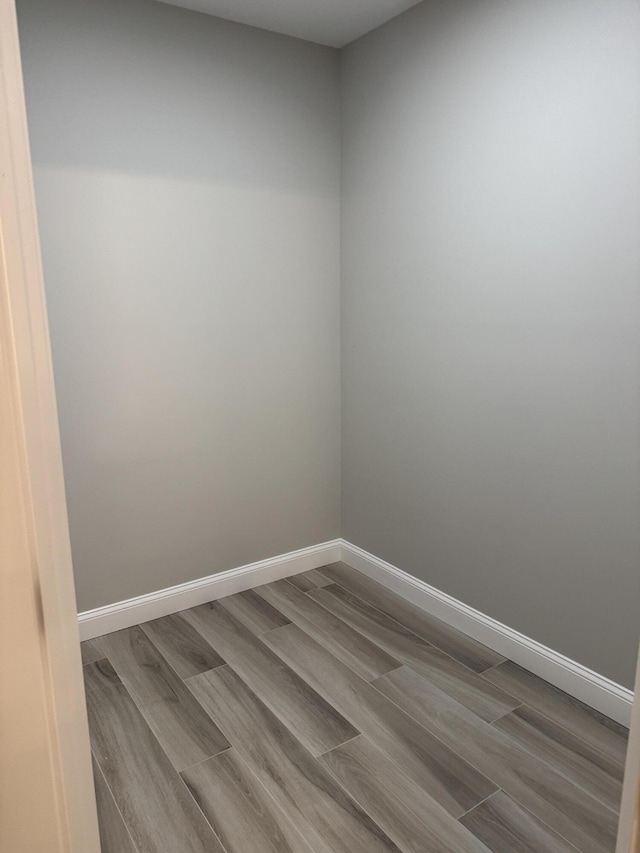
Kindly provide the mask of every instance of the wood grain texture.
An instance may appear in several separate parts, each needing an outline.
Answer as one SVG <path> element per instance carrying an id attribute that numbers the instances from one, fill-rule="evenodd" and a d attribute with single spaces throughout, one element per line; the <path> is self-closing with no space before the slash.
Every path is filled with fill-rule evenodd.
<path id="1" fill-rule="evenodd" d="M 451 749 L 447 747 L 404 712 L 317 643 L 296 625 L 290 625 L 265 635 L 265 641 L 291 666 L 357 728 L 403 769 L 407 775 L 456 818 L 495 791 L 497 787 Z"/>
<path id="2" fill-rule="evenodd" d="M 88 715 L 93 752 L 139 853 L 165 853 L 170 850 L 182 853 L 224 853 L 223 849 L 151 730 L 110 663 L 105 660 L 84 667 Z"/>
<path id="3" fill-rule="evenodd" d="M 269 648 L 217 601 L 190 610 L 188 616 L 192 623 L 237 672 L 250 688 L 309 750 L 313 754 L 317 755 L 353 737 L 358 733 L 344 717 L 291 669 Z"/>
<path id="4" fill-rule="evenodd" d="M 126 826 L 104 777 L 94 758 L 92 762 L 98 817 L 101 853 L 139 853 Z"/>
<path id="5" fill-rule="evenodd" d="M 83 644 L 92 745 L 104 853 L 193 853 L 383 853 L 606 853 L 614 850 L 627 731 L 508 661 L 486 670 L 490 658 L 481 647 L 359 574 L 338 564 L 271 584 Z"/>
<path id="6" fill-rule="evenodd" d="M 501 790 L 476 807 L 460 819 L 461 823 L 483 842 L 492 853 L 578 853 L 577 849 L 548 827 Z"/>
<path id="7" fill-rule="evenodd" d="M 611 759 L 588 743 L 533 709 L 523 706 L 494 724 L 534 755 L 548 763 L 569 780 L 595 797 L 616 812 L 620 807 L 622 784 L 619 765 Z"/>
<path id="8" fill-rule="evenodd" d="M 289 624 L 290 620 L 272 606 L 254 590 L 250 590 L 220 599 L 219 603 L 255 634 L 259 635 L 275 628 Z"/>
<path id="9" fill-rule="evenodd" d="M 191 678 L 189 684 L 199 700 L 218 723 L 235 748 L 282 810 L 294 823 L 316 853 L 377 853 L 399 850 L 394 844 L 348 796 L 316 759 L 311 756 L 291 733 L 230 667 L 225 667 Z"/>
<path id="10" fill-rule="evenodd" d="M 505 660 L 503 656 L 475 641 L 388 590 L 361 573 L 341 563 L 336 563 L 321 569 L 322 574 L 345 588 L 408 628 L 422 638 L 476 672 L 481 672 Z"/>
<path id="11" fill-rule="evenodd" d="M 485 673 L 483 677 L 504 690 L 519 698 L 528 705 L 536 709 L 555 722 L 571 731 L 617 761 L 620 768 L 624 768 L 628 739 L 628 730 L 618 723 L 592 709 L 573 697 L 512 662 L 508 661 Z"/>
<path id="12" fill-rule="evenodd" d="M 453 749 L 457 751 L 520 804 L 531 811 L 541 820 L 585 853 L 601 853 L 614 850 L 617 826 L 616 815 L 599 801 L 574 785 L 552 767 L 527 751 L 498 728 L 483 721 L 459 703 L 408 668 L 404 667 L 376 680 L 375 686 Z"/>
<path id="13" fill-rule="evenodd" d="M 289 583 L 286 579 L 263 586 L 259 590 L 260 595 L 276 607 L 335 656 L 366 680 L 370 680 L 400 666 L 400 662 L 374 643 Z"/>
<path id="14" fill-rule="evenodd" d="M 153 643 L 180 678 L 184 679 L 208 670 L 225 664 L 225 662 L 193 627 L 178 613 L 145 623 L 140 626 Z"/>
<path id="15" fill-rule="evenodd" d="M 365 737 L 362 735 L 320 757 L 321 761 L 347 791 L 405 853 L 487 853 L 487 848 L 456 821 Z"/>
<path id="16" fill-rule="evenodd" d="M 301 591 L 306 592 L 313 589 L 320 588 L 331 583 L 331 580 L 323 576 L 320 571 L 313 569 L 308 571 L 288 578 L 289 582 L 291 583 Z"/>
<path id="17" fill-rule="evenodd" d="M 184 771 L 182 775 L 191 793 L 228 853 L 313 853 L 312 849 L 255 775 L 234 749 L 230 750 Z"/>
<path id="18" fill-rule="evenodd" d="M 520 705 L 520 700 L 509 695 L 445 653 L 436 648 L 396 621 L 338 585 L 333 584 L 324 588 L 310 591 L 307 595 L 389 653 L 395 659 L 401 663 L 409 666 L 485 720 L 492 722 Z"/>
<path id="19" fill-rule="evenodd" d="M 140 627 L 113 633 L 101 639 L 101 645 L 113 666 L 175 767 L 179 770 L 212 756 L 229 747 L 228 742 Z"/>
<path id="20" fill-rule="evenodd" d="M 104 654 L 102 649 L 99 644 L 100 638 L 92 640 L 88 640 L 81 643 L 81 655 L 83 666 L 95 662 L 104 658 Z"/>

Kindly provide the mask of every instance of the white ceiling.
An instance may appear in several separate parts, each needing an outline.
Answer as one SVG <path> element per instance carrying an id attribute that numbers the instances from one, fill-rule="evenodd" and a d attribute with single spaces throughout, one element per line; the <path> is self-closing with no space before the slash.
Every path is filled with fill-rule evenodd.
<path id="1" fill-rule="evenodd" d="M 171 5 L 179 6 L 241 23 L 335 47 L 342 47 L 418 3 L 420 0 L 160 0 Z"/>

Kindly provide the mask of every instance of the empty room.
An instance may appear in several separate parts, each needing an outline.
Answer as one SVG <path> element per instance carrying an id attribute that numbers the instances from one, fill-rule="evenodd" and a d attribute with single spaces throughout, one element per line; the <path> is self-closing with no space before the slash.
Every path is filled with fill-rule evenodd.
<path id="1" fill-rule="evenodd" d="M 639 853 L 640 710 L 634 705 L 640 614 L 640 4 L 633 0 L 0 0 L 0 312 L 2 521 L 0 850 L 12 853 Z"/>

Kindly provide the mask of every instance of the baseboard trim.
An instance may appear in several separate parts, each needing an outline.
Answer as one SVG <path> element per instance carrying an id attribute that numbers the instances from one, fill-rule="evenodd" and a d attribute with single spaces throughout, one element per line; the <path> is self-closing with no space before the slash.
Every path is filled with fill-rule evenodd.
<path id="1" fill-rule="evenodd" d="M 81 641 L 90 639 L 164 616 L 207 602 L 341 560 L 341 540 L 337 539 L 225 571 L 192 581 L 81 613 L 78 617 Z"/>
<path id="2" fill-rule="evenodd" d="M 422 609 L 515 662 L 602 713 L 627 726 L 630 720 L 633 692 L 580 664 L 469 606 L 345 540 L 336 539 L 147 594 L 81 613 L 78 617 L 80 637 L 83 641 L 132 626 L 210 601 L 341 560 Z"/>
<path id="3" fill-rule="evenodd" d="M 580 664 L 442 592 L 402 570 L 343 540 L 342 545 L 342 561 L 424 610 L 544 679 L 593 708 L 624 725 L 629 726 L 633 696 L 633 692 Z"/>

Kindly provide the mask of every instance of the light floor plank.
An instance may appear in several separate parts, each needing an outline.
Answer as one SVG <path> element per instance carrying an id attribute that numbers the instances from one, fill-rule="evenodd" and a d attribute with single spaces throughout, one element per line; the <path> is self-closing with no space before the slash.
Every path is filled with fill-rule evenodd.
<path id="1" fill-rule="evenodd" d="M 628 742 L 628 730 L 616 722 L 608 718 L 511 661 L 507 661 L 499 666 L 486 672 L 483 677 L 502 689 L 519 698 L 525 703 L 541 712 L 559 725 L 565 727 L 617 761 L 622 775 Z"/>
<path id="2" fill-rule="evenodd" d="M 238 752 L 286 815 L 291 819 L 316 853 L 397 853 L 398 848 L 348 796 L 316 759 L 311 756 L 290 732 L 230 667 L 223 667 L 190 679 L 189 684 L 199 700 L 218 723 Z"/>
<path id="3" fill-rule="evenodd" d="M 455 820 L 366 738 L 362 735 L 328 753 L 320 759 L 347 791 L 405 853 L 487 853 L 487 848 Z"/>
<path id="4" fill-rule="evenodd" d="M 177 772 L 174 768 L 114 669 L 106 659 L 84 667 L 90 734 L 93 753 L 139 853 L 166 853 L 173 850 L 182 853 L 225 853 Z"/>
<path id="5" fill-rule="evenodd" d="M 225 662 L 193 627 L 178 613 L 145 623 L 140 626 L 180 678 L 184 679 L 225 664 Z"/>
<path id="6" fill-rule="evenodd" d="M 229 747 L 229 743 L 194 698 L 183 682 L 176 674 L 140 627 L 113 633 L 101 639 L 101 643 L 106 655 L 176 768 L 180 770 L 214 755 Z"/>
<path id="7" fill-rule="evenodd" d="M 313 589 L 320 588 L 333 582 L 322 575 L 320 571 L 313 569 L 303 573 L 289 577 L 288 580 L 302 592 L 306 592 Z"/>
<path id="8" fill-rule="evenodd" d="M 250 590 L 220 599 L 219 603 L 255 634 L 259 635 L 275 628 L 289 624 L 290 620 L 267 602 L 264 598 L 259 595 L 257 590 Z"/>
<path id="9" fill-rule="evenodd" d="M 360 633 L 354 630 L 342 620 L 285 580 L 263 586 L 259 590 L 259 594 L 286 615 L 335 656 L 366 680 L 375 678 L 400 666 L 400 662 Z"/>
<path id="10" fill-rule="evenodd" d="M 414 632 L 425 640 L 476 672 L 481 672 L 505 660 L 503 656 L 475 641 L 380 585 L 361 573 L 342 563 L 336 563 L 321 570 L 322 574 L 344 587 Z"/>
<path id="11" fill-rule="evenodd" d="M 310 684 L 330 702 L 357 728 L 403 769 L 405 773 L 454 817 L 458 817 L 495 791 L 497 787 L 452 750 L 431 734 L 397 706 L 312 639 L 296 625 L 290 625 L 265 635 L 265 641 Z"/>
<path id="12" fill-rule="evenodd" d="M 523 706 L 514 712 L 502 718 L 495 723 L 496 727 L 505 732 L 528 751 L 552 766 L 560 773 L 579 787 L 587 791 L 614 811 L 619 811 L 622 792 L 622 784 L 617 763 L 574 734 L 533 709 Z"/>
<path id="13" fill-rule="evenodd" d="M 294 824 L 277 805 L 266 789 L 233 748 L 219 755 L 184 771 L 182 775 L 190 791 L 228 853 L 313 853 L 312 849 L 295 828 Z"/>
<path id="14" fill-rule="evenodd" d="M 100 660 L 105 656 L 99 644 L 99 637 L 98 639 L 88 640 L 81 643 L 81 655 L 83 666 Z"/>
<path id="15" fill-rule="evenodd" d="M 187 616 L 191 623 L 215 648 L 244 680 L 250 688 L 309 750 L 312 754 L 317 755 L 355 736 L 358 732 L 339 712 L 291 669 L 269 648 L 217 601 L 194 608 Z"/>
<path id="16" fill-rule="evenodd" d="M 460 819 L 460 822 L 484 843 L 492 853 L 579 853 L 577 849 L 552 830 L 503 792 L 499 791 Z"/>
<path id="17" fill-rule="evenodd" d="M 92 761 L 99 829 L 101 853 L 139 853 L 126 826 L 104 777 L 95 759 L 92 756 Z"/>
<path id="18" fill-rule="evenodd" d="M 402 625 L 337 584 L 310 591 L 307 595 L 388 652 L 394 659 L 410 667 L 445 691 L 486 721 L 496 720 L 521 704 L 520 700 L 509 695 L 481 677 L 475 672 L 430 644 Z"/>
<path id="19" fill-rule="evenodd" d="M 552 767 L 528 752 L 503 732 L 482 720 L 446 694 L 408 668 L 404 667 L 376 680 L 375 685 L 386 695 L 453 749 L 457 751 L 514 799 L 584 853 L 601 853 L 615 850 L 617 816 L 599 801 L 574 785 Z"/>

